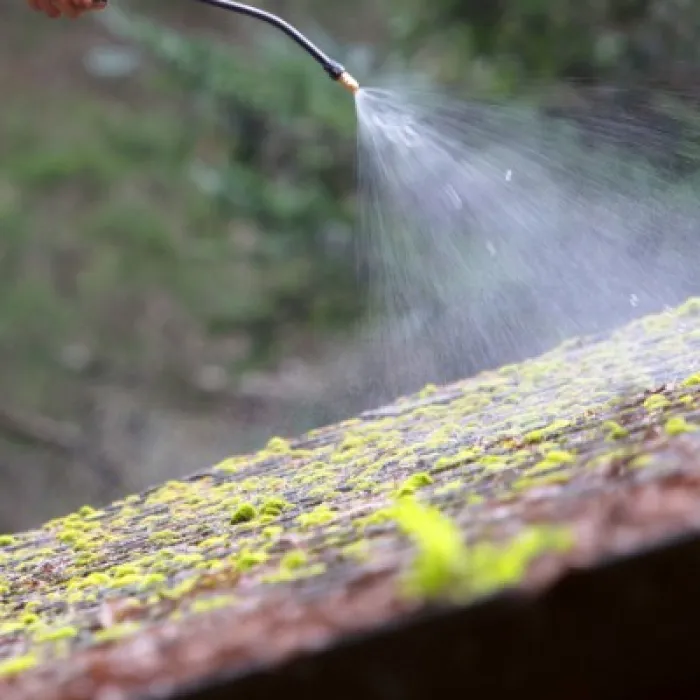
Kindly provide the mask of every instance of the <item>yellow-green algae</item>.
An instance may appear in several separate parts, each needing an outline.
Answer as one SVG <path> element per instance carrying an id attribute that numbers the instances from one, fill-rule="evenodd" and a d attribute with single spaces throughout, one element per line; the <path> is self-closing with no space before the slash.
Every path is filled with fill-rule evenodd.
<path id="1" fill-rule="evenodd" d="M 667 441 L 693 439 L 700 421 L 700 377 L 696 362 L 700 345 L 700 300 L 692 300 L 678 310 L 637 321 L 600 343 L 570 342 L 538 358 L 444 387 L 431 386 L 390 406 L 309 433 L 296 440 L 275 437 L 257 454 L 231 457 L 210 470 L 130 496 L 98 510 L 88 506 L 27 533 L 0 535 L 0 638 L 10 636 L 12 643 L 0 644 L 0 677 L 23 672 L 48 659 L 67 655 L 76 645 L 111 644 L 163 617 L 206 613 L 243 604 L 250 590 L 261 596 L 281 585 L 291 593 L 313 578 L 314 591 L 339 585 L 389 551 L 403 563 L 401 592 L 423 598 L 442 597 L 464 600 L 517 584 L 532 559 L 542 552 L 570 547 L 572 534 L 552 524 L 513 525 L 505 539 L 494 539 L 489 504 L 516 499 L 532 489 L 547 487 L 547 493 L 576 492 L 579 480 L 611 460 L 622 460 L 631 474 L 654 471 L 659 460 L 643 448 L 644 436 L 654 424 Z M 145 611 L 143 619 L 116 621 L 94 628 L 103 606 L 119 600 L 136 601 Z M 258 584 L 237 588 L 243 576 Z"/>

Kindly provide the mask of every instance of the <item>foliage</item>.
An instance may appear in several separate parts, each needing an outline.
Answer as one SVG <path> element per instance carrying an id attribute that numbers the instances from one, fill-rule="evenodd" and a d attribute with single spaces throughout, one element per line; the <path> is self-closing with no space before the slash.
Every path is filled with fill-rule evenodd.
<path id="1" fill-rule="evenodd" d="M 274 35 L 251 48 L 227 46 L 169 31 L 163 24 L 150 23 L 113 11 L 109 12 L 112 32 L 146 50 L 139 79 L 150 100 L 147 106 L 75 96 L 46 99 L 39 118 L 38 104 L 28 97 L 3 112 L 0 175 L 0 224 L 3 230 L 0 311 L 0 354 L 18 378 L 18 392 L 26 397 L 32 378 L 56 371 L 56 363 L 114 378 L 132 377 L 172 386 L 174 380 L 196 389 L 198 368 L 212 361 L 234 376 L 255 362 L 264 362 L 298 336 L 337 327 L 357 315 L 360 305 L 346 253 L 351 240 L 353 194 L 354 115 L 350 98 L 319 73 L 319 68 L 285 38 Z M 82 348 L 83 362 L 63 359 L 77 347 Z M 58 211 L 49 224 L 42 211 Z"/>
<path id="2" fill-rule="evenodd" d="M 441 0 L 434 2 L 410 0 L 410 10 L 401 12 L 401 21 L 395 24 L 394 33 L 409 51 L 426 44 L 426 35 L 435 37 L 428 50 L 435 52 L 438 42 L 447 49 L 441 52 L 446 61 L 445 72 L 454 79 L 459 76 L 457 66 L 467 60 L 485 59 L 497 68 L 499 78 L 512 86 L 524 78 L 557 79 L 561 78 L 621 80 L 642 77 L 669 84 L 680 78 L 698 58 L 697 31 L 700 7 L 684 0 L 603 0 L 599 2 L 583 2 L 564 0 L 554 3 L 537 0 L 504 0 L 485 4 L 477 0 Z M 394 7 L 398 16 L 400 11 L 397 2 Z"/>

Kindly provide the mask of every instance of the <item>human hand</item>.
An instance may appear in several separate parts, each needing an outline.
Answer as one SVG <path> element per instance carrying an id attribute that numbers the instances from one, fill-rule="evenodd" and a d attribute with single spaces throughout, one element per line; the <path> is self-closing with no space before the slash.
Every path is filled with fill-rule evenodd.
<path id="1" fill-rule="evenodd" d="M 107 5 L 107 0 L 27 0 L 30 7 L 36 11 L 43 12 L 52 18 L 57 18 L 63 16 L 74 18 L 78 17 L 87 11 L 104 9 Z"/>

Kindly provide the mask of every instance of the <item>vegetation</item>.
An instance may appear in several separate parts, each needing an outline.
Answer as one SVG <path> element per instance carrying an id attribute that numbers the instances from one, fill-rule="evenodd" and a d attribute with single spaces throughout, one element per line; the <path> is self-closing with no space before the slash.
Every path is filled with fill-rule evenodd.
<path id="1" fill-rule="evenodd" d="M 47 513 L 34 483 L 21 484 L 29 462 L 48 474 L 62 474 L 80 462 L 113 495 L 124 487 L 114 473 L 132 458 L 132 449 L 114 444 L 102 428 L 102 390 L 132 392 L 143 409 L 123 419 L 144 432 L 149 400 L 168 406 L 205 406 L 221 415 L 237 400 L 247 377 L 288 357 L 313 359 L 321 343 L 363 315 L 365 288 L 352 263 L 355 183 L 354 114 L 350 103 L 293 44 L 260 26 L 180 0 L 167 5 L 145 0 L 119 5 L 130 13 L 102 13 L 97 23 L 43 24 L 22 8 L 10 9 L 2 33 L 3 76 L 8 86 L 0 121 L 0 358 L 3 368 L 3 395 L 0 404 L 0 447 L 9 480 L 24 494 L 14 499 Z M 364 77 L 408 65 L 464 90 L 507 95 L 536 79 L 547 87 L 569 78 L 622 82 L 632 77 L 669 87 L 689 88 L 698 44 L 690 28 L 698 26 L 696 5 L 668 0 L 649 2 L 559 3 L 556 10 L 535 0 L 492 3 L 417 0 L 355 3 L 340 10 L 318 0 L 295 0 L 288 4 L 264 3 L 305 27 L 328 49 Z M 668 147 L 686 167 L 694 168 L 698 132 L 693 113 L 682 112 L 683 133 Z M 39 50 L 56 55 L 53 88 L 33 61 Z M 107 73 L 125 57 L 134 64 L 119 77 Z M 27 454 L 16 445 L 28 441 L 42 449 Z M 84 472 L 66 491 L 85 487 Z M 508 293 L 525 298 L 521 286 Z M 45 458 L 45 446 L 59 455 Z"/>

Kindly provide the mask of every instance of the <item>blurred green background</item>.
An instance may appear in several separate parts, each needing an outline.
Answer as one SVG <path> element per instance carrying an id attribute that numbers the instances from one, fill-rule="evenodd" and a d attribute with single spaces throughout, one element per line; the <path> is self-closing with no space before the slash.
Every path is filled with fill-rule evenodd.
<path id="1" fill-rule="evenodd" d="M 258 448 L 271 434 L 298 432 L 335 416 L 324 358 L 337 352 L 365 311 L 366 293 L 352 258 L 355 220 L 355 117 L 352 102 L 292 42 L 264 25 L 186 0 L 112 0 L 116 9 L 77 21 L 52 21 L 28 11 L 23 0 L 6 0 L 0 9 L 0 400 L 0 531 L 25 527 L 87 502 L 102 502 L 121 493 L 203 467 L 229 453 Z M 273 0 L 256 3 L 289 18 L 361 78 L 417 70 L 459 92 L 507 95 L 537 84 L 547 108 L 584 109 L 591 107 L 572 97 L 571 79 L 585 85 L 635 83 L 693 93 L 699 86 L 700 5 L 686 0 L 362 0 L 347 4 L 323 0 Z"/>

